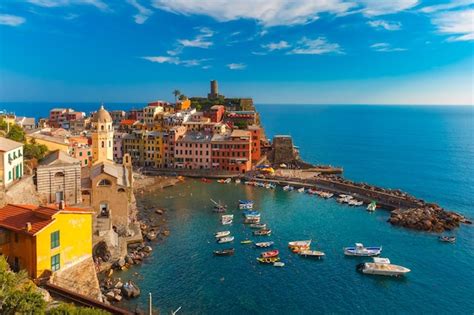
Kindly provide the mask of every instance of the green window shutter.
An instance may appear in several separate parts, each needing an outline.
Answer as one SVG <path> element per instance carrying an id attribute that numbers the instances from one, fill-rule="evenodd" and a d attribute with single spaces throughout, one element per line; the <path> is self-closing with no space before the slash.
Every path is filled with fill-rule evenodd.
<path id="1" fill-rule="evenodd" d="M 51 249 L 52 249 L 56 248 L 60 246 L 60 236 L 59 231 L 54 231 L 56 232 L 51 233 Z"/>
<path id="2" fill-rule="evenodd" d="M 53 272 L 59 270 L 60 268 L 60 254 L 57 254 L 51 257 L 51 269 Z"/>

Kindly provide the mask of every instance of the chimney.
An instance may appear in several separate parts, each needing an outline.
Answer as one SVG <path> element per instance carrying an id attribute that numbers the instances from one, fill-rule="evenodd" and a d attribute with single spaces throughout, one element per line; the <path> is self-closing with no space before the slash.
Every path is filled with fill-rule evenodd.
<path id="1" fill-rule="evenodd" d="M 25 228 L 27 232 L 29 232 L 33 229 L 32 228 L 31 222 L 27 222 Z"/>
<path id="2" fill-rule="evenodd" d="M 62 199 L 59 203 L 59 210 L 64 210 L 65 208 L 65 201 L 63 200 Z"/>

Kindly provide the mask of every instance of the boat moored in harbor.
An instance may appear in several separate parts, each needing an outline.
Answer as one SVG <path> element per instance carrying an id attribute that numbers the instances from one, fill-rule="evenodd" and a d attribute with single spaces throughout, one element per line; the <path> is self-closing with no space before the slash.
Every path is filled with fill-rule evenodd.
<path id="1" fill-rule="evenodd" d="M 254 230 L 253 235 L 258 236 L 267 236 L 271 235 L 271 232 L 273 232 L 269 229 L 263 229 L 259 230 L 255 231 Z"/>
<path id="2" fill-rule="evenodd" d="M 277 257 L 279 255 L 279 251 L 277 250 L 272 250 L 270 251 L 269 251 L 261 253 L 261 257 L 266 258 Z"/>
<path id="3" fill-rule="evenodd" d="M 397 265 L 391 264 L 389 258 L 384 258 L 374 257 L 373 262 L 369 262 L 363 263 L 357 265 L 357 270 L 365 274 L 377 275 L 390 276 L 395 276 L 397 277 L 402 276 L 410 272 L 411 270 L 405 267 Z"/>
<path id="4" fill-rule="evenodd" d="M 229 248 L 227 249 L 220 250 L 216 250 L 212 253 L 217 256 L 229 256 L 233 255 L 235 251 L 234 248 Z"/>
<path id="5" fill-rule="evenodd" d="M 223 243 L 228 243 L 233 241 L 234 240 L 234 236 L 226 236 L 228 237 L 224 237 L 219 239 L 218 240 L 217 242 L 222 244 Z"/>
<path id="6" fill-rule="evenodd" d="M 325 255 L 325 253 L 320 251 L 312 250 L 301 250 L 298 254 L 303 257 L 314 258 L 315 258 L 319 259 L 324 257 Z"/>
<path id="7" fill-rule="evenodd" d="M 254 224 L 250 224 L 250 228 L 255 229 L 263 229 L 267 227 L 267 224 L 263 223 L 252 223 Z"/>
<path id="8" fill-rule="evenodd" d="M 273 241 L 269 241 L 267 242 L 259 242 L 255 243 L 255 246 L 259 248 L 266 248 L 271 247 L 274 243 Z"/>
<path id="9" fill-rule="evenodd" d="M 293 191 L 294 189 L 295 188 L 289 185 L 287 185 L 283 187 L 283 190 L 286 191 Z"/>
<path id="10" fill-rule="evenodd" d="M 268 258 L 258 257 L 257 260 L 258 262 L 266 264 L 272 264 L 279 261 L 281 259 L 278 257 L 274 257 Z"/>
<path id="11" fill-rule="evenodd" d="M 239 200 L 239 209 L 252 209 L 254 204 L 252 200 Z"/>
<path id="12" fill-rule="evenodd" d="M 363 257 L 376 256 L 380 254 L 382 250 L 382 246 L 376 247 L 366 247 L 361 243 L 356 243 L 355 246 L 351 247 L 346 247 L 343 249 L 346 256 L 361 256 Z"/>
<path id="13" fill-rule="evenodd" d="M 456 241 L 456 237 L 454 236 L 441 236 L 437 239 L 442 242 L 453 243 Z"/>
<path id="14" fill-rule="evenodd" d="M 225 237 L 230 235 L 230 231 L 219 231 L 221 232 L 217 232 L 215 235 L 216 238 L 220 238 Z"/>
<path id="15" fill-rule="evenodd" d="M 252 240 L 248 239 L 244 239 L 246 240 L 243 240 L 239 243 L 244 244 L 251 244 L 252 242 Z"/>
<path id="16" fill-rule="evenodd" d="M 372 201 L 367 207 L 367 211 L 372 212 L 374 212 L 375 211 L 377 206 L 375 201 Z"/>

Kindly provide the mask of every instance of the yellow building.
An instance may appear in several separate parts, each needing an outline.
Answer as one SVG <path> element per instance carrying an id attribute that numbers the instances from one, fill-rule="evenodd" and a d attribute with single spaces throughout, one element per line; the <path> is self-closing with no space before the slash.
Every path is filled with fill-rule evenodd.
<path id="1" fill-rule="evenodd" d="M 113 125 L 113 121 L 109 113 L 101 106 L 99 110 L 94 114 L 91 121 L 93 130 L 92 135 L 92 142 L 93 162 L 103 162 L 108 160 L 113 162 L 113 140 L 114 136 Z"/>
<path id="2" fill-rule="evenodd" d="M 86 209 L 68 207 L 63 204 L 58 206 L 8 205 L 0 209 L 0 254 L 6 256 L 14 271 L 26 270 L 31 278 L 37 278 L 64 270 L 92 257 L 92 212 Z"/>
<path id="3" fill-rule="evenodd" d="M 58 150 L 63 152 L 69 154 L 69 141 L 64 137 L 46 135 L 39 132 L 35 132 L 26 135 L 26 140 L 30 143 L 35 142 L 36 144 L 40 144 L 45 145 L 48 149 L 48 151 L 54 151 Z"/>
<path id="4" fill-rule="evenodd" d="M 133 165 L 145 166 L 163 167 L 164 161 L 164 153 L 163 132 L 157 131 L 147 131 L 141 130 L 139 131 L 135 131 L 130 134 L 125 135 L 123 139 L 123 152 L 131 155 Z"/>

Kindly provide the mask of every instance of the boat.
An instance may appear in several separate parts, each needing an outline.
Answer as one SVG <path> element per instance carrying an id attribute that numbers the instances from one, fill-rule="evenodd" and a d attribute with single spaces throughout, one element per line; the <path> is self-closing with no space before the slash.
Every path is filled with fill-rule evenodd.
<path id="1" fill-rule="evenodd" d="M 267 227 L 267 224 L 255 223 L 254 224 L 250 224 L 250 228 L 255 229 L 263 229 Z"/>
<path id="2" fill-rule="evenodd" d="M 253 235 L 258 236 L 267 236 L 271 235 L 271 230 L 269 229 L 262 229 L 260 230 L 255 231 L 254 230 Z"/>
<path id="3" fill-rule="evenodd" d="M 244 239 L 246 240 L 243 240 L 239 243 L 244 244 L 251 244 L 252 242 L 252 240 L 248 239 Z"/>
<path id="4" fill-rule="evenodd" d="M 325 253 L 320 251 L 312 250 L 301 250 L 298 254 L 303 257 L 313 258 L 317 258 L 319 259 L 325 256 Z"/>
<path id="5" fill-rule="evenodd" d="M 260 217 L 248 217 L 244 219 L 244 224 L 259 224 L 260 222 Z"/>
<path id="6" fill-rule="evenodd" d="M 224 225 L 228 225 L 232 224 L 233 220 L 233 215 L 222 215 L 221 219 L 221 223 Z"/>
<path id="7" fill-rule="evenodd" d="M 233 220 L 231 219 L 227 220 L 225 220 L 221 222 L 223 225 L 229 225 L 233 223 Z"/>
<path id="8" fill-rule="evenodd" d="M 230 248 L 226 249 L 220 250 L 215 250 L 214 253 L 214 255 L 219 256 L 229 256 L 233 255 L 235 251 L 234 248 Z"/>
<path id="9" fill-rule="evenodd" d="M 307 190 L 306 193 L 311 195 L 315 195 L 317 192 L 315 189 L 311 188 Z"/>
<path id="10" fill-rule="evenodd" d="M 357 270 L 365 274 L 377 275 L 390 276 L 395 276 L 397 277 L 402 276 L 410 272 L 411 270 L 405 267 L 397 265 L 392 264 L 388 258 L 384 258 L 374 257 L 373 262 L 369 262 L 363 263 L 357 265 Z"/>
<path id="11" fill-rule="evenodd" d="M 273 266 L 278 267 L 284 267 L 285 265 L 285 263 L 284 262 L 276 261 L 278 262 L 274 262 L 273 265 Z"/>
<path id="12" fill-rule="evenodd" d="M 355 243 L 355 247 L 345 247 L 344 250 L 344 254 L 348 256 L 362 256 L 367 257 L 372 256 L 376 256 L 380 254 L 382 250 L 382 247 L 366 247 L 361 243 Z"/>
<path id="13" fill-rule="evenodd" d="M 372 212 L 374 212 L 375 211 L 377 206 L 375 201 L 372 201 L 367 207 L 367 211 Z"/>
<path id="14" fill-rule="evenodd" d="M 212 181 L 209 179 L 205 178 L 201 178 L 201 182 L 205 183 L 209 183 Z"/>
<path id="15" fill-rule="evenodd" d="M 454 236 L 441 236 L 437 239 L 439 239 L 439 241 L 443 242 L 454 243 L 456 241 L 456 237 Z"/>
<path id="16" fill-rule="evenodd" d="M 302 187 L 297 190 L 299 193 L 304 193 L 305 189 L 306 188 Z"/>
<path id="17" fill-rule="evenodd" d="M 214 212 L 216 212 L 221 213 L 226 211 L 227 209 L 227 205 L 225 205 L 219 202 L 213 201 L 215 200 L 210 199 L 211 201 L 214 205 Z"/>
<path id="18" fill-rule="evenodd" d="M 276 187 L 276 185 L 271 183 L 267 183 L 265 186 L 265 188 L 270 189 L 275 189 Z"/>
<path id="19" fill-rule="evenodd" d="M 349 199 L 347 203 L 349 204 L 347 205 L 354 206 L 361 206 L 363 205 L 363 201 L 359 201 L 355 199 Z"/>
<path id="20" fill-rule="evenodd" d="M 269 241 L 267 242 L 261 242 L 255 243 L 255 246 L 261 248 L 266 248 L 271 247 L 274 243 L 273 241 Z"/>
<path id="21" fill-rule="evenodd" d="M 277 257 L 265 258 L 259 257 L 258 259 L 257 257 L 257 261 L 261 263 L 272 264 L 279 261 L 281 259 Z"/>
<path id="22" fill-rule="evenodd" d="M 218 238 L 226 237 L 226 236 L 230 235 L 230 231 L 222 231 L 215 233 L 215 237 Z"/>
<path id="23" fill-rule="evenodd" d="M 277 250 L 273 250 L 269 251 L 261 253 L 261 257 L 263 258 L 267 258 L 276 257 L 279 255 L 279 251 Z"/>
<path id="24" fill-rule="evenodd" d="M 293 187 L 289 185 L 285 186 L 283 188 L 284 191 L 290 191 L 294 190 L 294 187 Z"/>
<path id="25" fill-rule="evenodd" d="M 234 240 L 234 236 L 226 236 L 228 237 L 224 237 L 217 240 L 219 241 L 216 242 L 221 243 L 225 243 L 232 242 Z"/>
<path id="26" fill-rule="evenodd" d="M 309 247 L 311 244 L 312 240 L 305 240 L 301 241 L 293 241 L 288 243 L 289 248 L 298 247 Z"/>
<path id="27" fill-rule="evenodd" d="M 254 204 L 252 200 L 239 200 L 239 209 L 252 209 Z"/>
<path id="28" fill-rule="evenodd" d="M 245 216 L 253 216 L 257 217 L 261 215 L 260 214 L 258 211 L 252 210 L 246 210 L 241 213 Z"/>
<path id="29" fill-rule="evenodd" d="M 219 183 L 225 183 L 225 180 L 224 179 L 220 179 L 216 181 Z"/>
<path id="30" fill-rule="evenodd" d="M 225 179 L 223 183 L 229 184 L 230 182 L 231 184 L 232 179 L 230 178 L 226 178 L 228 179 Z"/>
<path id="31" fill-rule="evenodd" d="M 241 181 L 238 177 L 235 181 L 236 184 L 240 184 L 241 182 Z"/>

